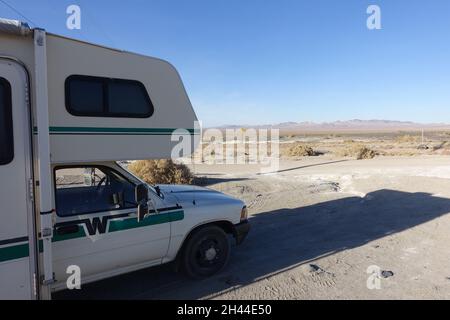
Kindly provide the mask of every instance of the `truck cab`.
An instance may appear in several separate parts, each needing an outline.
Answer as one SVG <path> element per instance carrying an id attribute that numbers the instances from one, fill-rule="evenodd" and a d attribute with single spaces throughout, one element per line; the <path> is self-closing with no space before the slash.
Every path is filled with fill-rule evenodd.
<path id="1" fill-rule="evenodd" d="M 66 288 L 67 268 L 72 265 L 80 266 L 84 283 L 142 268 L 174 261 L 184 271 L 193 278 L 201 278 L 218 272 L 228 261 L 230 250 L 228 238 L 232 236 L 238 244 L 244 239 L 249 229 L 245 204 L 239 200 L 210 189 L 187 185 L 148 185 L 115 162 L 97 162 L 99 163 L 59 165 L 53 166 L 56 206 L 53 245 L 54 268 L 56 281 L 53 287 L 57 290 Z M 136 198 L 137 189 L 144 188 L 146 196 L 142 199 Z M 139 216 L 139 204 L 144 200 L 146 208 Z M 193 243 L 193 237 L 200 233 L 204 235 Z"/>

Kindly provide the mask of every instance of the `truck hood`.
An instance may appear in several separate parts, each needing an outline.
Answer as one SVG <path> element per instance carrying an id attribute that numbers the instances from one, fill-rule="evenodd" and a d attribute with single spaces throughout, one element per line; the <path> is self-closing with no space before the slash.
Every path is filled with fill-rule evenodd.
<path id="1" fill-rule="evenodd" d="M 240 200 L 217 191 L 208 188 L 196 186 L 188 185 L 165 185 L 163 184 L 158 186 L 163 194 L 165 199 L 169 201 L 175 201 L 183 207 L 193 205 L 195 201 L 195 205 L 209 205 L 230 204 L 236 204 L 241 206 L 245 204 Z"/>

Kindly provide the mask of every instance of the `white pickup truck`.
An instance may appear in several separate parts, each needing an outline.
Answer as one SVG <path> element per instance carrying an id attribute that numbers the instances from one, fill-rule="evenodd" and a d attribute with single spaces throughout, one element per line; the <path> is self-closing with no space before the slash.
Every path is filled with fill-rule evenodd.
<path id="1" fill-rule="evenodd" d="M 81 267 L 83 283 L 92 281 L 126 271 L 174 261 L 189 277 L 200 278 L 210 276 L 222 269 L 227 262 L 230 254 L 230 242 L 229 235 L 233 236 L 238 244 L 242 242 L 249 231 L 246 206 L 242 201 L 211 189 L 189 185 L 161 185 L 153 186 L 146 184 L 115 162 L 84 164 L 54 165 L 56 192 L 56 219 L 53 243 L 55 282 L 55 289 L 65 289 L 66 268 L 72 264 Z"/>

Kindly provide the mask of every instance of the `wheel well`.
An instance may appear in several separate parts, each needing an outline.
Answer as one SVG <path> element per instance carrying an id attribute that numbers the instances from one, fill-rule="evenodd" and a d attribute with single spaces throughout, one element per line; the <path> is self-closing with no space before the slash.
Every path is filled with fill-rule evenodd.
<path id="1" fill-rule="evenodd" d="M 175 259 L 176 263 L 176 269 L 178 269 L 178 263 L 180 259 L 182 253 L 184 249 L 185 245 L 192 235 L 198 230 L 205 227 L 210 226 L 217 226 L 222 229 L 222 230 L 228 234 L 235 235 L 234 226 L 231 222 L 227 221 L 214 221 L 212 222 L 211 222 L 199 225 L 192 229 L 189 233 L 185 238 L 177 253 L 177 255 Z"/>

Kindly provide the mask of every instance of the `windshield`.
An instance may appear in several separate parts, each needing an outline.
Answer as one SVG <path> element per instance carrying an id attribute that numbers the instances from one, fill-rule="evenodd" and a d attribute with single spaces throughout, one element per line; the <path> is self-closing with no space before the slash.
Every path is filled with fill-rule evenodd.
<path id="1" fill-rule="evenodd" d="M 156 190 L 155 186 L 144 181 L 129 170 L 128 171 L 128 166 L 130 163 L 130 161 L 117 161 L 116 164 L 123 168 L 123 169 L 127 171 L 127 173 L 134 177 L 134 178 L 147 186 L 150 191 L 159 196 L 160 196 L 158 192 Z"/>

